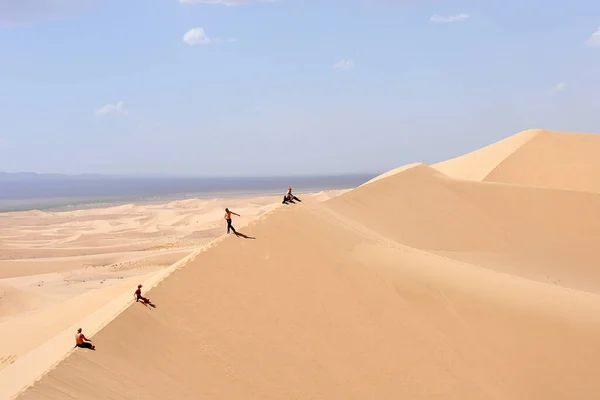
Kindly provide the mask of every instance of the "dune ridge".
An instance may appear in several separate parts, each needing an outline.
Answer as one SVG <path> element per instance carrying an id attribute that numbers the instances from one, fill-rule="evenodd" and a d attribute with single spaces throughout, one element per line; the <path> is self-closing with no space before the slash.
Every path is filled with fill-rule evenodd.
<path id="1" fill-rule="evenodd" d="M 533 129 L 524 131 L 462 156 L 432 165 L 437 170 L 455 178 L 553 188 L 596 192 L 600 191 L 600 184 L 597 178 L 600 173 L 600 159 L 596 156 L 600 150 L 600 136 L 596 134 L 572 132 L 563 132 L 539 129 Z"/>
<path id="2" fill-rule="evenodd" d="M 99 351 L 74 350 L 32 386 L 20 393 L 18 399 L 136 399 L 217 399 L 341 398 L 346 399 L 541 399 L 594 398 L 600 389 L 597 373 L 600 369 L 600 277 L 595 267 L 600 259 L 594 248 L 600 235 L 600 224 L 595 217 L 600 206 L 600 194 L 595 182 L 600 176 L 600 162 L 591 156 L 599 139 L 595 135 L 529 130 L 459 158 L 431 166 L 419 163 L 399 168 L 323 202 L 308 200 L 292 206 L 278 206 L 249 223 L 243 232 L 257 239 L 248 240 L 227 236 L 169 270 L 148 294 L 159 307 L 153 310 L 137 304 L 124 308 L 93 337 Z"/>

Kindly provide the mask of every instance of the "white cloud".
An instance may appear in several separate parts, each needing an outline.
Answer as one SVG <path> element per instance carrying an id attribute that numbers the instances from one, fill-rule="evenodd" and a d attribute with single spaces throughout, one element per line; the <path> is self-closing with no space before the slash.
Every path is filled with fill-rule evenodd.
<path id="1" fill-rule="evenodd" d="M 128 110 L 124 108 L 124 104 L 123 101 L 120 101 L 115 104 L 108 104 L 101 107 L 95 111 L 95 115 L 98 116 L 105 116 L 110 114 L 115 113 L 123 115 L 128 115 L 129 111 Z"/>
<path id="2" fill-rule="evenodd" d="M 206 34 L 203 28 L 193 28 L 188 31 L 183 37 L 183 41 L 187 43 L 187 44 L 191 46 L 201 44 L 210 44 L 211 40 Z"/>
<path id="3" fill-rule="evenodd" d="M 559 92 L 564 91 L 566 90 L 568 86 L 566 83 L 562 82 L 557 84 L 553 87 L 553 91 L 555 92 Z"/>
<path id="4" fill-rule="evenodd" d="M 586 44 L 589 47 L 600 47 L 600 28 L 599 28 L 587 39 Z"/>
<path id="5" fill-rule="evenodd" d="M 354 68 L 355 65 L 353 60 L 340 60 L 339 62 L 335 63 L 332 67 L 333 69 L 340 70 L 348 70 Z"/>
<path id="6" fill-rule="evenodd" d="M 179 3 L 186 4 L 212 4 L 228 6 L 238 6 L 257 3 L 270 3 L 275 2 L 280 0 L 179 0 Z"/>
<path id="7" fill-rule="evenodd" d="M 459 22 L 467 20 L 470 17 L 469 14 L 463 13 L 457 15 L 444 17 L 445 16 L 436 15 L 438 14 L 432 16 L 429 21 L 435 23 L 444 23 Z"/>

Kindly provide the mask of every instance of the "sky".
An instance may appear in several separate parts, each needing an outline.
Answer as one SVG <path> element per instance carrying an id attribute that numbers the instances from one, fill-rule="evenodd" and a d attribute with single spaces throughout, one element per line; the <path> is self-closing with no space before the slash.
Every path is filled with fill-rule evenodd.
<path id="1" fill-rule="evenodd" d="M 537 128 L 600 133 L 598 94 L 600 90 L 600 2 L 589 0 L 557 1 L 381 0 L 0 0 L 0 171 L 49 173 L 168 174 L 215 176 L 249 176 L 378 173 L 412 162 L 432 163 L 460 155 L 526 129 Z"/>

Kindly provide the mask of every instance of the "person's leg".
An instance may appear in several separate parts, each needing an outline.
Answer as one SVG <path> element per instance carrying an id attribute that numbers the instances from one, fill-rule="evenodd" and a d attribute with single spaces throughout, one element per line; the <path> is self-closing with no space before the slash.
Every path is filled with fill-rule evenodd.
<path id="1" fill-rule="evenodd" d="M 293 199 L 299 201 L 297 202 L 301 202 L 301 201 L 298 197 L 294 196 L 293 195 Z"/>
<path id="2" fill-rule="evenodd" d="M 226 222 L 228 222 L 228 234 L 230 229 L 232 230 L 234 234 L 238 234 L 237 233 L 235 229 L 232 225 L 232 220 L 230 219 Z"/>

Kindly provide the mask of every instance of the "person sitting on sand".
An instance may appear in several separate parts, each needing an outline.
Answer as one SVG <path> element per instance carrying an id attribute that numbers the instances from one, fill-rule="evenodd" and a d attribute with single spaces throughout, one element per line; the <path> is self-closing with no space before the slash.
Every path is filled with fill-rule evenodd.
<path id="1" fill-rule="evenodd" d="M 147 304 L 151 303 L 149 299 L 142 296 L 141 289 L 143 285 L 141 284 L 139 284 L 136 291 L 135 290 L 134 296 L 137 302 L 141 300 L 142 302 Z"/>
<path id="2" fill-rule="evenodd" d="M 286 204 L 288 202 L 293 202 L 293 200 L 295 200 L 299 202 L 301 202 L 301 200 L 299 198 L 292 194 L 292 188 L 291 185 L 288 189 L 287 193 L 284 196 L 284 198 L 282 204 Z"/>
<path id="3" fill-rule="evenodd" d="M 241 216 L 240 215 L 236 213 L 231 211 L 227 208 L 225 210 L 225 215 L 224 217 L 227 222 L 227 234 L 231 233 L 230 232 L 230 228 L 233 232 L 233 233 L 237 235 L 237 233 L 233 226 L 232 227 L 231 222 L 232 222 L 231 215 Z"/>
<path id="4" fill-rule="evenodd" d="M 95 350 L 95 345 L 92 344 L 92 340 L 89 339 L 85 337 L 85 336 L 82 332 L 82 328 L 78 328 L 77 332 L 75 336 L 76 342 L 76 347 L 84 348 L 88 348 L 94 350 Z"/>

